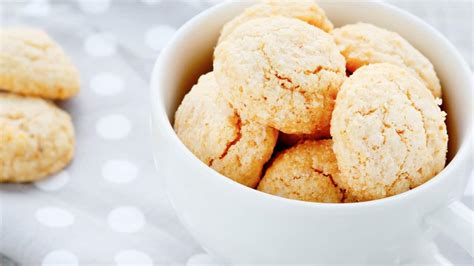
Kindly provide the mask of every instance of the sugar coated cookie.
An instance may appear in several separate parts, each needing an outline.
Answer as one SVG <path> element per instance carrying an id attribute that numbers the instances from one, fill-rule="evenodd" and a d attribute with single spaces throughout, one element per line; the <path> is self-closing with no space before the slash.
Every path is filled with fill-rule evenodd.
<path id="1" fill-rule="evenodd" d="M 332 33 L 335 41 L 344 57 L 346 58 L 348 71 L 353 72 L 361 66 L 373 63 L 389 63 L 408 68 L 410 72 L 420 78 L 435 97 L 441 97 L 442 93 L 441 85 L 433 66 L 430 61 L 407 41 L 397 33 L 389 31 L 367 23 L 357 23 L 348 25 L 335 29 Z"/>
<path id="2" fill-rule="evenodd" d="M 66 99 L 75 95 L 79 89 L 79 75 L 77 70 L 72 64 L 70 60 L 63 50 L 42 30 L 30 28 L 15 28 L 0 29 L 0 37 L 1 41 L 0 50 L 0 90 L 3 90 L 25 95 L 35 96 L 52 99 Z"/>
<path id="3" fill-rule="evenodd" d="M 181 141 L 203 162 L 222 174 L 240 183 L 250 187 L 255 187 L 259 182 L 263 166 L 271 157 L 278 135 L 278 131 L 260 124 L 242 119 L 222 94 L 215 80 L 214 74 L 211 72 L 201 77 L 198 82 L 185 97 L 176 113 L 174 128 Z"/>
<path id="4" fill-rule="evenodd" d="M 252 19 L 266 17 L 277 16 L 281 16 L 298 19 L 308 23 L 309 24 L 317 27 L 329 33 L 333 29 L 333 25 L 326 16 L 324 11 L 318 6 L 314 0 L 265 0 L 246 9 L 243 13 L 224 25 L 218 42 L 220 42 L 227 38 L 229 34 L 233 32 L 236 28 Z"/>
<path id="5" fill-rule="evenodd" d="M 403 192 L 422 184 L 430 179 L 443 169 L 446 159 L 448 137 L 444 120 L 446 114 L 441 111 L 434 97 L 421 81 L 404 68 L 389 64 L 373 64 L 359 68 L 343 85 L 337 97 L 331 124 L 331 133 L 334 143 L 334 149 L 341 174 L 333 179 L 342 188 L 346 190 L 347 195 L 357 201 L 363 201 L 382 198 Z"/>
<path id="6" fill-rule="evenodd" d="M 339 174 L 336 159 L 332 150 L 332 140 L 322 140 L 320 141 L 305 141 L 293 147 L 278 154 L 267 170 L 258 187 L 258 190 L 271 194 L 287 198 L 315 202 L 338 203 L 343 200 L 343 194 L 335 184 L 332 179 Z"/>
<path id="7" fill-rule="evenodd" d="M 42 99 L 37 98 L 20 96 L 6 93 L 0 93 L 0 182 L 26 182 L 35 181 L 43 178 L 62 169 L 71 161 L 74 151 L 74 132 L 72 123 L 68 114 L 61 110 L 52 103 Z"/>
<path id="8" fill-rule="evenodd" d="M 282 17 L 271 17 L 255 19 L 243 24 L 230 34 L 228 38 L 217 46 L 214 56 L 214 70 L 217 80 L 224 94 L 238 111 L 249 119 L 274 128 L 288 134 L 310 134 L 328 127 L 330 120 L 335 98 L 340 86 L 345 78 L 345 60 L 339 52 L 330 35 L 319 29 L 299 20 Z"/>

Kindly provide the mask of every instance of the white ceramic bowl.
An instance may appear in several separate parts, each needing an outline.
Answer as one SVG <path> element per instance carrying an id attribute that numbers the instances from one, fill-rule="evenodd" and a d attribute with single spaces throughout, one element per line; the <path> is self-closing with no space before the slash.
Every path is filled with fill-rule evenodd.
<path id="1" fill-rule="evenodd" d="M 396 196 L 370 202 L 347 204 L 327 204 L 296 201 L 265 194 L 241 185 L 217 173 L 198 160 L 179 140 L 172 128 L 175 110 L 185 94 L 202 74 L 212 69 L 212 53 L 222 25 L 240 13 L 250 3 L 241 1 L 220 4 L 193 18 L 180 29 L 159 58 L 152 75 L 151 95 L 152 113 L 153 147 L 156 164 L 170 199 L 181 221 L 196 239 L 207 251 L 232 263 L 368 263 L 421 262 L 434 263 L 439 256 L 430 241 L 438 231 L 442 231 L 450 236 L 467 250 L 472 253 L 472 212 L 458 202 L 463 193 L 472 164 L 472 83 L 470 70 L 453 46 L 438 32 L 419 19 L 395 7 L 377 2 L 335 1 L 320 3 L 335 26 L 364 21 L 398 32 L 431 60 L 442 82 L 444 97 L 444 109 L 448 112 L 449 148 L 448 164 L 442 172 L 422 186 Z"/>

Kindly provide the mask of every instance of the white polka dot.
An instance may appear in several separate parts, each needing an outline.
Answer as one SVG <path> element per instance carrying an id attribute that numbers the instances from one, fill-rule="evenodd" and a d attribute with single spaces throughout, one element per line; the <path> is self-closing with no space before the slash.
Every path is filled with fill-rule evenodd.
<path id="1" fill-rule="evenodd" d="M 212 266 L 210 265 L 215 266 L 224 265 L 223 263 L 219 262 L 216 258 L 205 253 L 200 253 L 202 254 L 197 254 L 190 257 L 187 262 L 187 266 L 208 266 L 206 265 Z"/>
<path id="2" fill-rule="evenodd" d="M 67 184 L 70 178 L 68 172 L 66 171 L 62 171 L 62 172 L 43 180 L 35 182 L 34 185 L 39 189 L 45 191 L 53 191 L 58 190 Z"/>
<path id="3" fill-rule="evenodd" d="M 78 0 L 79 7 L 80 7 L 82 11 L 87 13 L 94 14 L 98 14 L 103 13 L 109 9 L 110 4 L 110 0 Z"/>
<path id="4" fill-rule="evenodd" d="M 116 50 L 116 43 L 115 36 L 109 33 L 97 33 L 91 35 L 86 38 L 84 46 L 87 53 L 92 56 L 110 56 L 114 54 Z"/>
<path id="5" fill-rule="evenodd" d="M 173 36 L 176 31 L 175 29 L 169 26 L 165 25 L 160 25 L 152 28 L 146 31 L 145 36 L 145 44 L 149 47 L 153 49 L 158 51 L 162 50 Z"/>
<path id="6" fill-rule="evenodd" d="M 66 227 L 72 225 L 74 222 L 74 217 L 70 212 L 60 208 L 54 207 L 45 207 L 38 209 L 36 212 L 36 219 L 42 224 L 46 226 L 53 227 Z"/>
<path id="7" fill-rule="evenodd" d="M 96 125 L 96 128 L 98 135 L 106 139 L 121 139 L 126 137 L 129 133 L 131 129 L 131 125 L 129 120 L 125 116 L 121 115 L 109 115 L 99 119 Z"/>
<path id="8" fill-rule="evenodd" d="M 163 1 L 161 0 L 141 0 L 142 2 L 148 5 L 152 5 L 157 4 Z"/>
<path id="9" fill-rule="evenodd" d="M 22 13 L 27 16 L 38 17 L 44 17 L 49 15 L 51 9 L 48 0 L 31 0 L 29 4 L 25 6 L 22 10 Z"/>
<path id="10" fill-rule="evenodd" d="M 115 257 L 115 261 L 117 266 L 152 266 L 153 262 L 151 258 L 146 254 L 140 251 L 132 250 L 126 250 L 119 252 Z"/>
<path id="11" fill-rule="evenodd" d="M 124 86 L 124 83 L 121 77 L 113 73 L 102 73 L 93 77 L 90 82 L 90 86 L 94 92 L 100 95 L 111 95 L 116 94 L 123 90 Z"/>
<path id="12" fill-rule="evenodd" d="M 102 176 L 107 180 L 116 183 L 127 183 L 131 181 L 137 177 L 138 170 L 136 166 L 129 161 L 121 160 L 108 160 L 102 168 Z"/>
<path id="13" fill-rule="evenodd" d="M 112 230 L 118 232 L 131 233 L 136 232 L 142 228 L 145 224 L 145 219 L 143 214 L 138 208 L 130 206 L 123 206 L 115 209 L 110 212 L 108 216 L 108 223 Z"/>
<path id="14" fill-rule="evenodd" d="M 65 250 L 56 250 L 51 252 L 45 256 L 42 262 L 42 266 L 75 266 L 79 265 L 78 259 L 74 254 L 69 251 Z"/>

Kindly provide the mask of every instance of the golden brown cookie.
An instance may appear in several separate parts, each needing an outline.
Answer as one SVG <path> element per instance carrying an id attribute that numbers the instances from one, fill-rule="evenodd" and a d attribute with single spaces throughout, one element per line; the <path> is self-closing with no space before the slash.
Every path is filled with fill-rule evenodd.
<path id="1" fill-rule="evenodd" d="M 338 203 L 343 200 L 343 194 L 335 184 L 332 179 L 339 174 L 336 159 L 332 150 L 332 140 L 322 140 L 320 141 L 305 141 L 293 147 L 278 154 L 267 170 L 258 187 L 258 190 L 271 194 L 287 198 L 315 202 Z"/>
<path id="2" fill-rule="evenodd" d="M 0 90 L 3 90 L 25 95 L 36 96 L 51 99 L 66 99 L 75 95 L 79 89 L 79 75 L 77 70 L 72 64 L 68 57 L 58 44 L 57 44 L 43 31 L 38 29 L 14 27 L 0 29 L 0 37 L 1 41 L 0 52 Z"/>
<path id="3" fill-rule="evenodd" d="M 215 80 L 213 72 L 201 76 L 198 82 L 185 97 L 176 113 L 174 128 L 181 141 L 203 162 L 222 174 L 240 183 L 250 187 L 255 187 L 259 182 L 263 166 L 270 158 L 278 137 L 278 131 L 260 124 L 242 119 L 237 112 L 223 96 Z"/>
<path id="4" fill-rule="evenodd" d="M 69 115 L 57 107 L 51 102 L 38 98 L 19 96 L 14 94 L 0 93 L 0 182 L 29 182 L 39 180 L 64 168 L 72 159 L 74 152 L 74 129 Z"/>
<path id="5" fill-rule="evenodd" d="M 321 9 L 314 0 L 265 0 L 260 3 L 254 5 L 246 9 L 243 13 L 224 25 L 219 40 L 220 43 L 225 39 L 239 26 L 253 19 L 258 18 L 277 16 L 281 16 L 298 19 L 317 27 L 324 31 L 329 32 L 333 29 L 333 25 L 326 16 L 324 10 Z"/>
<path id="6" fill-rule="evenodd" d="M 348 71 L 353 72 L 361 66 L 373 63 L 389 63 L 408 68 L 410 72 L 420 78 L 435 97 L 441 97 L 442 93 L 441 85 L 433 66 L 430 61 L 407 41 L 397 33 L 386 30 L 367 23 L 357 23 L 348 25 L 335 29 L 332 33 L 335 41 L 344 57 L 346 58 Z"/>
<path id="7" fill-rule="evenodd" d="M 434 97 L 421 81 L 415 77 L 405 68 L 389 64 L 372 64 L 358 69 L 343 85 L 338 95 L 331 123 L 331 133 L 334 143 L 333 147 L 341 173 L 333 179 L 340 187 L 346 190 L 346 195 L 359 201 L 378 199 L 397 194 L 418 186 L 430 179 L 443 169 L 446 159 L 448 137 L 444 121 L 446 114 L 441 111 Z"/>
<path id="8" fill-rule="evenodd" d="M 217 46 L 214 56 L 214 72 L 217 80 L 224 94 L 238 111 L 249 119 L 274 128 L 288 134 L 310 134 L 328 127 L 330 120 L 335 98 L 340 86 L 345 78 L 345 62 L 329 34 L 300 20 L 282 17 L 272 17 L 255 19 L 243 24 L 230 34 L 228 38 Z"/>

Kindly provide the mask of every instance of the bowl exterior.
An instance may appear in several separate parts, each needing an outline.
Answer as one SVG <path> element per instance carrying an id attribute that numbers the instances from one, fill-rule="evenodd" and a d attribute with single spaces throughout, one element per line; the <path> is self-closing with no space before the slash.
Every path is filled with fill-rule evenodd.
<path id="1" fill-rule="evenodd" d="M 177 103 L 184 92 L 177 89 L 186 69 L 195 68 L 189 62 L 204 61 L 196 51 L 209 56 L 222 24 L 240 12 L 249 3 L 226 3 L 212 9 L 188 22 L 177 34 L 156 64 L 152 79 L 152 114 L 153 150 L 159 174 L 163 180 L 169 197 L 181 221 L 196 239 L 207 251 L 232 263 L 349 263 L 375 263 L 402 262 L 406 259 L 426 254 L 425 263 L 433 252 L 430 242 L 435 233 L 423 222 L 426 216 L 460 198 L 467 181 L 470 157 L 471 127 L 468 123 L 472 107 L 469 100 L 464 99 L 473 84 L 460 57 L 445 39 L 423 23 L 393 7 L 374 2 L 362 4 L 347 2 L 342 6 L 331 2 L 322 5 L 336 25 L 357 21 L 357 15 L 347 18 L 342 10 L 352 10 L 351 14 L 364 15 L 365 21 L 394 29 L 407 34 L 409 40 L 422 50 L 438 66 L 439 62 L 444 62 L 442 67 L 437 69 L 446 88 L 457 88 L 444 93 L 453 101 L 448 101 L 448 112 L 456 115 L 451 122 L 459 137 L 454 144 L 458 150 L 457 154 L 439 176 L 416 189 L 390 198 L 371 202 L 352 204 L 319 204 L 284 199 L 262 193 L 233 182 L 204 165 L 179 141 L 171 126 L 172 118 Z M 453 69 L 458 70 L 456 75 L 449 75 Z M 462 103 L 458 109 L 454 108 L 454 103 Z M 447 53 L 436 53 L 441 49 Z M 409 31 L 407 25 L 412 25 Z"/>
<path id="2" fill-rule="evenodd" d="M 350 204 L 354 206 L 340 206 L 294 202 L 257 192 L 237 184 L 228 184 L 226 178 L 215 172 L 210 172 L 199 163 L 187 164 L 188 155 L 171 144 L 173 140 L 167 139 L 166 134 L 155 132 L 155 147 L 161 151 L 155 153 L 156 163 L 171 201 L 181 221 L 204 248 L 211 253 L 234 263 L 345 263 L 361 262 L 384 263 L 408 257 L 413 253 L 425 252 L 426 245 L 433 235 L 429 228 L 424 225 L 423 217 L 458 197 L 457 189 L 461 186 L 459 178 L 447 178 L 441 183 L 421 193 L 414 193 L 409 197 L 377 205 Z M 461 169 L 452 169 L 452 176 L 462 176 Z"/>

